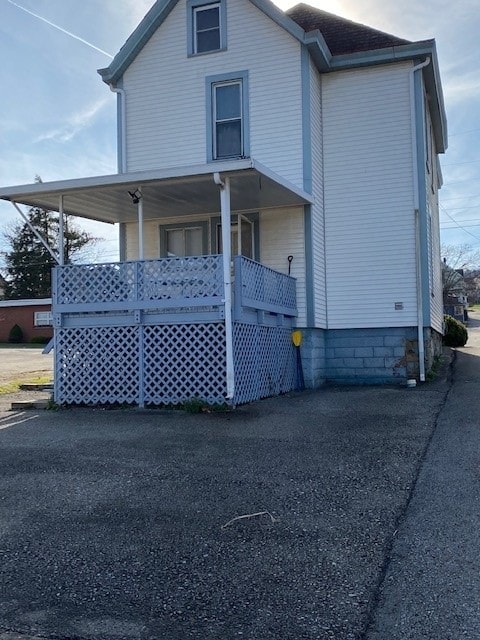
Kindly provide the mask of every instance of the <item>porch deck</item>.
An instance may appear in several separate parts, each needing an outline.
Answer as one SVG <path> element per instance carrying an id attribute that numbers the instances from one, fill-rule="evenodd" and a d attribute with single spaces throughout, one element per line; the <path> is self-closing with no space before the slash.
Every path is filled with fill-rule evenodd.
<path id="1" fill-rule="evenodd" d="M 119 403 L 161 405 L 181 404 L 195 396 L 209 403 L 238 404 L 292 390 L 295 384 L 295 359 L 290 337 L 296 311 L 295 279 L 241 256 L 233 259 L 233 297 L 232 314 L 234 397 L 227 399 L 227 340 L 223 263 L 221 254 L 196 257 L 174 258 L 119 263 L 59 266 L 54 269 L 52 307 L 55 332 L 55 400 L 61 404 L 98 404 Z"/>

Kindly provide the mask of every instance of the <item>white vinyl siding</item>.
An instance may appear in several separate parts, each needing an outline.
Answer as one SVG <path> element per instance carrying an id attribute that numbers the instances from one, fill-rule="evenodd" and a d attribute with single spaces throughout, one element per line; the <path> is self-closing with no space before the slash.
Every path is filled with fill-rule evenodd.
<path id="1" fill-rule="evenodd" d="M 251 156 L 299 187 L 303 187 L 302 156 L 302 127 L 300 43 L 247 0 L 227 0 L 227 12 L 228 50 L 190 57 L 186 52 L 187 30 L 186 2 L 179 2 L 123 75 L 123 86 L 126 96 L 127 142 L 127 170 L 131 171 L 203 164 L 207 161 L 205 80 L 207 76 L 226 74 L 243 69 L 249 72 L 250 147 Z"/>
<path id="2" fill-rule="evenodd" d="M 416 284 L 413 176 L 409 86 L 410 63 L 400 63 L 366 69 L 328 74 L 322 80 L 324 136 L 324 157 L 328 328 L 397 327 L 414 325 L 416 321 Z M 395 303 L 402 303 L 403 310 L 395 310 Z"/>
<path id="3" fill-rule="evenodd" d="M 304 223 L 304 211 L 303 207 L 273 209 L 260 212 L 260 256 L 262 264 L 283 273 L 288 274 L 288 256 L 294 256 L 291 265 L 291 275 L 297 279 L 297 303 L 298 311 L 297 326 L 306 326 L 306 294 Z"/>
<path id="4" fill-rule="evenodd" d="M 433 135 L 427 134 L 425 142 L 430 146 L 431 164 L 429 173 L 427 166 L 425 171 L 426 185 L 428 226 L 427 230 L 428 250 L 428 258 L 430 297 L 430 326 L 442 334 L 443 329 L 443 300 L 440 243 L 439 202 L 438 185 L 439 181 L 436 149 Z M 425 121 L 427 129 L 431 131 L 431 119 L 427 110 Z"/>
<path id="5" fill-rule="evenodd" d="M 315 327 L 326 328 L 326 293 L 325 270 L 325 257 L 323 195 L 323 144 L 322 121 L 321 92 L 321 78 L 312 61 L 310 64 L 311 109 L 312 157 L 312 189 L 315 201 L 312 207 L 313 260 L 314 270 L 314 279 L 313 283 L 315 312 Z"/>

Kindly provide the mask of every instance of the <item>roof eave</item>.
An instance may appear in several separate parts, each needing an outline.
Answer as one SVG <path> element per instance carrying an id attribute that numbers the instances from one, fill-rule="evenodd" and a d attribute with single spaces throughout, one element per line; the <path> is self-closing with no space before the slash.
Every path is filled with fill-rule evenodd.
<path id="1" fill-rule="evenodd" d="M 146 15 L 107 68 L 99 69 L 98 72 L 106 84 L 115 86 L 125 71 L 151 37 L 164 21 L 175 6 L 179 0 L 158 0 Z M 292 19 L 269 0 L 249 0 L 255 6 L 300 42 L 304 42 L 305 31 Z"/>
<path id="2" fill-rule="evenodd" d="M 108 67 L 97 70 L 104 82 L 109 85 L 115 85 L 133 60 L 149 40 L 160 25 L 167 17 L 179 0 L 158 0 L 148 12 L 138 26 L 132 33 Z"/>
<path id="3" fill-rule="evenodd" d="M 308 49 L 319 71 L 325 72 L 330 70 L 332 55 L 330 50 L 321 32 L 318 29 L 316 30 L 305 33 L 304 38 L 304 42 Z"/>

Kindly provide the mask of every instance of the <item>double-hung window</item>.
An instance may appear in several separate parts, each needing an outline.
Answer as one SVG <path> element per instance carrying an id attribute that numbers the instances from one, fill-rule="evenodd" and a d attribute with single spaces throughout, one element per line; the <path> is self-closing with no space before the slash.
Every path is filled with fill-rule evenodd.
<path id="1" fill-rule="evenodd" d="M 212 52 L 220 51 L 226 49 L 226 7 L 225 0 L 187 0 L 188 22 L 188 51 L 189 55 L 197 55 Z"/>
<path id="2" fill-rule="evenodd" d="M 211 78 L 207 78 L 207 154 L 208 161 L 249 157 L 249 128 L 248 105 L 248 72 L 239 72 Z"/>
<path id="3" fill-rule="evenodd" d="M 213 90 L 214 94 L 213 98 L 214 140 L 214 155 L 215 159 L 240 157 L 243 155 L 242 108 L 242 81 L 232 81 L 213 85 Z"/>

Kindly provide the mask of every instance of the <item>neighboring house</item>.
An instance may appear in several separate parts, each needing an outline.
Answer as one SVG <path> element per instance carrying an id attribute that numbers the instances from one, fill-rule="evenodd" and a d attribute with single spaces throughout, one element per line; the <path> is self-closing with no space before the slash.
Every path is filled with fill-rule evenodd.
<path id="1" fill-rule="evenodd" d="M 292 326 L 303 330 L 302 354 L 306 385 L 315 389 L 326 381 L 353 383 L 401 382 L 413 376 L 422 380 L 441 344 L 443 308 L 439 239 L 438 196 L 441 174 L 437 156 L 447 147 L 445 115 L 435 41 L 411 42 L 301 4 L 284 13 L 267 0 L 158 0 L 108 67 L 99 73 L 118 99 L 118 175 L 0 189 L 2 199 L 119 224 L 121 255 L 120 264 L 59 266 L 55 271 L 53 300 L 57 402 L 132 402 L 142 404 L 179 403 L 195 395 L 211 402 L 240 403 L 290 390 L 296 386 Z"/>
<path id="2" fill-rule="evenodd" d="M 467 287 L 463 269 L 454 269 L 448 266 L 445 261 L 442 264 L 443 294 L 444 313 L 453 317 L 458 320 L 464 322 L 468 320 L 468 310 Z"/>
<path id="3" fill-rule="evenodd" d="M 23 334 L 23 342 L 28 343 L 32 341 L 32 338 L 47 338 L 49 339 L 53 337 L 52 317 L 52 301 L 49 297 L 45 299 L 6 300 L 0 301 L 0 343 L 5 343 L 9 342 L 10 331 L 14 325 L 18 325 L 21 329 Z"/>

